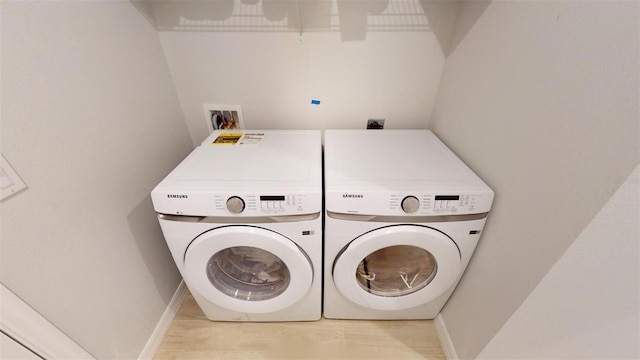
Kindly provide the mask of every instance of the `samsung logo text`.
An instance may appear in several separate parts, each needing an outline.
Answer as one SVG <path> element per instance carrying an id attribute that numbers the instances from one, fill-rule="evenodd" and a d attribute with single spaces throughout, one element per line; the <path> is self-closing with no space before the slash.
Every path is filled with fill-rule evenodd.
<path id="1" fill-rule="evenodd" d="M 188 198 L 188 195 L 182 194 L 167 194 L 168 199 L 169 198 L 173 198 L 186 199 Z"/>

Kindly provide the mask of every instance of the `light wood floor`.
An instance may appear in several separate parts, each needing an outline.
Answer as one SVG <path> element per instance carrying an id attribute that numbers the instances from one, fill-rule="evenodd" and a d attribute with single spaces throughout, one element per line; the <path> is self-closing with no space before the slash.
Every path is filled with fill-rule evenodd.
<path id="1" fill-rule="evenodd" d="M 187 292 L 175 317 L 156 354 L 155 359 L 395 359 L 425 359 L 442 360 L 446 359 L 438 338 L 433 322 L 429 320 L 401 321 L 369 321 L 324 319 L 314 322 L 247 323 L 233 322 L 213 322 L 206 319 L 189 292 Z"/>

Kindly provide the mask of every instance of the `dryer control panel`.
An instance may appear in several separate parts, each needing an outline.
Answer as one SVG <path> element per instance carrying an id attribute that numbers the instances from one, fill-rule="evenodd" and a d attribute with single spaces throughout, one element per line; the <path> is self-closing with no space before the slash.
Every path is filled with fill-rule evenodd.
<path id="1" fill-rule="evenodd" d="M 472 213 L 476 212 L 481 198 L 481 195 L 439 195 L 426 194 L 418 196 L 410 195 L 404 197 L 400 201 L 401 195 L 389 195 L 389 208 L 393 210 L 399 209 L 408 214 L 418 213 L 423 214 L 429 213 L 438 215 L 441 214 Z"/>
<path id="2" fill-rule="evenodd" d="M 327 210 L 335 213 L 354 214 L 403 216 L 426 216 L 472 214 L 489 212 L 493 199 L 493 192 L 481 193 L 460 193 L 456 194 L 446 193 L 415 193 L 370 193 L 326 194 L 326 201 Z"/>

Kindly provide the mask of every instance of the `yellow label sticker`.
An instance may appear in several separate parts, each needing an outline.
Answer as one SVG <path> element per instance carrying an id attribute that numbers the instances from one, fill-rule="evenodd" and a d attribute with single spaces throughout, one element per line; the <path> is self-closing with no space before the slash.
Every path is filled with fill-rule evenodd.
<path id="1" fill-rule="evenodd" d="M 235 144 L 242 138 L 243 134 L 241 133 L 222 133 L 214 140 L 212 144 L 215 145 L 231 145 Z"/>

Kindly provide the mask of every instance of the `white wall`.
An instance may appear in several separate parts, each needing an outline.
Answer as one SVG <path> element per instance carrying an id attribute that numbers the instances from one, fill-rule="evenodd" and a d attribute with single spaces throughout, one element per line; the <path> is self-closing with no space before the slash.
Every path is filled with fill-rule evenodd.
<path id="1" fill-rule="evenodd" d="M 636 167 L 633 173 L 617 191 L 546 275 L 534 290 L 482 351 L 478 358 L 487 359 L 640 359 L 640 220 L 639 203 L 640 167 Z"/>
<path id="2" fill-rule="evenodd" d="M 156 32 L 128 1 L 84 2 L 3 2 L 1 6 L 2 86 L 1 151 L 28 185 L 28 189 L 2 202 L 0 281 L 96 358 L 137 358 L 179 284 L 180 278 L 161 234 L 149 197 L 150 190 L 193 148 Z"/>
<path id="3" fill-rule="evenodd" d="M 443 311 L 442 316 L 458 356 L 464 359 L 475 358 L 529 295 L 538 283 L 580 234 L 640 161 L 638 104 L 639 84 L 639 3 L 622 1 L 493 1 L 478 18 L 472 15 L 479 9 L 472 2 L 462 6 L 457 28 L 469 32 L 464 36 L 453 35 L 457 45 L 447 60 L 433 113 L 430 127 L 496 191 L 496 199 L 479 246 L 460 284 Z M 637 278 L 629 277 L 622 280 L 630 287 L 637 286 Z M 595 307 L 602 312 L 611 311 L 604 303 Z M 605 238 L 600 240 L 614 245 L 616 238 Z M 574 306 L 584 309 L 591 308 L 576 301 Z M 471 27 L 464 19 L 477 19 Z M 558 291 L 557 296 L 565 296 L 568 292 Z M 573 330 L 579 331 L 581 325 L 575 324 Z"/>
<path id="4" fill-rule="evenodd" d="M 294 1 L 266 2 L 242 2 L 237 0 L 212 3 L 168 3 L 148 2 L 147 13 L 153 13 L 190 132 L 195 144 L 200 143 L 208 133 L 202 104 L 233 104 L 242 106 L 245 128 L 264 129 L 283 129 L 365 128 L 367 118 L 386 118 L 385 128 L 427 128 L 445 58 L 447 43 L 457 11 L 457 2 L 436 3 L 416 0 L 334 1 L 300 2 L 303 21 L 302 43 L 299 39 Z M 311 105 L 311 99 L 320 99 L 321 105 Z M 197 24 L 192 27 L 180 26 L 180 22 Z M 279 4 L 284 8 L 270 8 Z"/>

